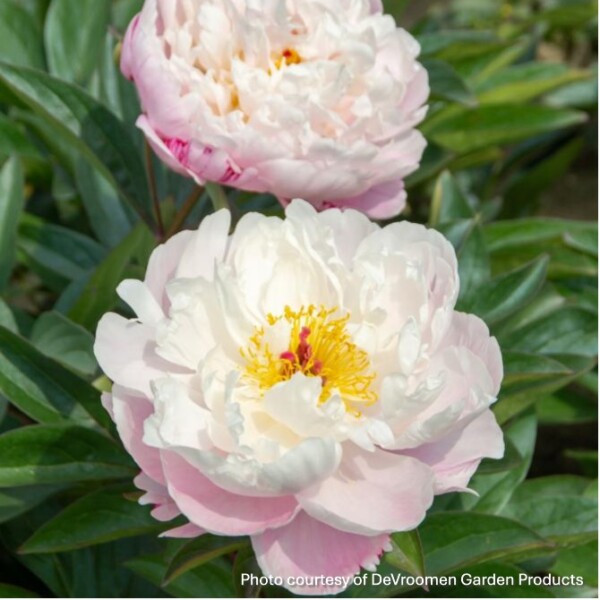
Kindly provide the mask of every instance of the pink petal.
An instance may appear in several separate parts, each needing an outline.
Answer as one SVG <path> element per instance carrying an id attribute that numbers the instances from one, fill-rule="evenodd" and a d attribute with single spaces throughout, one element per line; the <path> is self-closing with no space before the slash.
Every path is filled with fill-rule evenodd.
<path id="1" fill-rule="evenodd" d="M 163 162 L 177 173 L 192 177 L 198 185 L 204 185 L 209 181 L 248 190 L 262 191 L 263 186 L 256 181 L 256 168 L 242 169 L 226 151 L 204 144 L 197 140 L 190 141 L 183 138 L 160 135 L 152 125 L 146 115 L 141 115 L 138 119 L 136 124 L 142 131 L 154 151 Z"/>
<path id="2" fill-rule="evenodd" d="M 414 457 L 431 467 L 435 475 L 435 493 L 439 494 L 454 491 L 465 491 L 469 481 L 483 458 L 500 459 L 504 454 L 504 443 L 503 434 L 491 410 L 487 410 L 471 422 L 464 428 L 452 433 L 439 441 L 421 446 L 403 453 Z"/>
<path id="3" fill-rule="evenodd" d="M 178 538 L 195 538 L 200 536 L 207 532 L 204 530 L 191 523 L 188 523 L 182 526 L 174 528 L 162 533 L 159 537 Z"/>
<path id="4" fill-rule="evenodd" d="M 406 206 L 406 201 L 407 195 L 405 190 L 404 183 L 400 178 L 393 181 L 380 184 L 373 187 L 360 195 L 350 198 L 332 201 L 330 205 L 335 207 L 346 208 L 352 208 L 363 212 L 373 219 L 379 220 L 390 219 L 400 214 Z"/>
<path id="5" fill-rule="evenodd" d="M 177 147 L 180 149 L 187 144 L 189 152 L 189 144 L 179 139 L 179 145 L 175 144 L 176 139 L 172 139 L 170 145 L 162 139 L 152 127 L 148 119 L 145 115 L 141 115 L 136 122 L 137 127 L 144 133 L 149 144 L 160 159 L 170 168 L 181 175 L 188 176 L 189 172 L 182 160 L 184 153 L 180 151 L 179 154 L 173 152 L 173 149 Z M 205 182 L 200 180 L 196 182 L 202 186 Z"/>
<path id="6" fill-rule="evenodd" d="M 144 433 L 144 422 L 153 412 L 153 407 L 150 401 L 143 397 L 136 395 L 116 384 L 113 388 L 112 403 L 112 414 L 120 437 L 126 449 L 147 476 L 164 485 L 165 483 L 160 456 L 158 450 L 148 446 L 142 441 Z"/>
<path id="7" fill-rule="evenodd" d="M 380 450 L 367 452 L 352 445 L 346 445 L 339 469 L 336 474 L 297 495 L 300 505 L 308 514 L 338 529 L 358 534 L 369 535 L 414 529 L 424 519 L 426 511 L 433 501 L 433 474 L 430 468 L 415 459 Z"/>
<path id="8" fill-rule="evenodd" d="M 259 533 L 271 527 L 277 527 L 287 524 L 294 516 L 298 509 L 295 499 L 290 496 L 271 498 L 260 498 L 237 495 L 218 487 L 182 458 L 174 452 L 162 451 L 161 456 L 170 493 L 180 509 L 191 522 L 208 531 L 223 535 L 245 535 Z"/>
<path id="9" fill-rule="evenodd" d="M 120 65 L 122 73 L 130 80 L 134 80 L 133 65 L 132 46 L 139 24 L 140 14 L 137 14 L 133 19 L 128 27 L 123 41 Z"/>
<path id="10" fill-rule="evenodd" d="M 134 480 L 134 485 L 145 492 L 138 501 L 142 505 L 153 505 L 151 513 L 154 518 L 159 521 L 164 522 L 172 520 L 181 514 L 178 508 L 169 495 L 167 488 L 163 485 L 150 478 L 142 472 Z"/>
<path id="11" fill-rule="evenodd" d="M 383 551 L 389 549 L 389 535 L 369 537 L 342 532 L 312 518 L 301 511 L 291 523 L 281 528 L 267 531 L 260 535 L 252 536 L 252 544 L 260 567 L 267 576 L 282 577 L 287 588 L 296 594 L 317 595 L 335 594 L 344 590 L 351 582 L 351 578 L 360 571 L 361 567 L 372 569 L 376 566 Z M 313 586 L 305 585 L 294 585 L 290 579 L 301 577 L 327 577 L 350 578 L 347 582 L 338 581 L 329 585 L 325 582 Z"/>

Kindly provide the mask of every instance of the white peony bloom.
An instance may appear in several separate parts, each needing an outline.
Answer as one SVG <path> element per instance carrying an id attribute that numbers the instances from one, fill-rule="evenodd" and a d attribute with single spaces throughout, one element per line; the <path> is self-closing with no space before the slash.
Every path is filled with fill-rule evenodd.
<path id="1" fill-rule="evenodd" d="M 155 504 L 155 517 L 167 520 L 183 513 L 190 523 L 172 535 L 199 535 L 203 530 L 225 535 L 249 535 L 264 573 L 279 576 L 351 576 L 363 566 L 372 567 L 388 544 L 390 532 L 410 530 L 421 522 L 435 494 L 464 489 L 482 458 L 503 456 L 503 436 L 489 408 L 495 400 L 503 374 L 499 347 L 480 318 L 454 311 L 459 285 L 454 249 L 439 233 L 405 221 L 380 228 L 356 211 L 329 210 L 319 214 L 304 201 L 293 201 L 283 220 L 252 213 L 244 216 L 230 236 L 230 214 L 224 210 L 205 219 L 198 230 L 181 233 L 153 253 L 144 282 L 125 281 L 118 291 L 138 316 L 131 320 L 110 313 L 100 321 L 95 349 L 100 365 L 116 385 L 105 400 L 126 446 L 143 471 L 136 483 L 148 492 L 142 501 Z M 325 594 L 344 588 L 288 586 L 298 593 Z"/>

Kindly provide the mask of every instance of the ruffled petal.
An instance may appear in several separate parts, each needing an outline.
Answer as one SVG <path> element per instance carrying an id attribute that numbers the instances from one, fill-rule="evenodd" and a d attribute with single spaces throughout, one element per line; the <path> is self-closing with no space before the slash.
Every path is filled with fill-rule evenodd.
<path id="1" fill-rule="evenodd" d="M 384 551 L 390 550 L 388 534 L 369 537 L 342 532 L 312 518 L 302 511 L 289 525 L 252 536 L 252 544 L 260 567 L 267 576 L 282 577 L 286 587 L 296 594 L 321 596 L 340 593 L 351 584 L 353 576 L 357 574 L 361 568 L 374 569 Z M 294 580 L 300 578 L 315 578 L 312 585 L 295 584 Z M 326 577 L 338 579 L 329 585 L 322 580 Z"/>

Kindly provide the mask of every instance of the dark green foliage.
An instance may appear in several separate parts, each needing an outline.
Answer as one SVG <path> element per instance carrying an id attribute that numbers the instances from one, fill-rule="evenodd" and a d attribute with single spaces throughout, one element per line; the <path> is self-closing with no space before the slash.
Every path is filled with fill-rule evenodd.
<path id="1" fill-rule="evenodd" d="M 584 587 L 557 587 L 547 585 L 419 587 L 352 587 L 343 596 L 472 597 L 575 597 L 594 594 L 597 584 L 597 300 L 598 249 L 595 216 L 597 142 L 594 135 L 597 106 L 597 6 L 593 0 L 451 0 L 431 9 L 421 0 L 388 0 L 386 8 L 401 21 L 416 12 L 422 18 L 415 26 L 433 91 L 428 116 L 422 128 L 430 143 L 420 170 L 408 179 L 410 218 L 442 231 L 457 249 L 461 279 L 459 309 L 481 315 L 501 344 L 506 375 L 495 413 L 506 434 L 506 453 L 501 461 L 484 461 L 471 483 L 478 496 L 453 493 L 438 497 L 419 531 L 392 535 L 393 549 L 378 566 L 380 574 L 513 576 L 542 574 L 582 576 Z M 241 588 L 240 573 L 259 571 L 248 539 L 206 537 L 171 542 L 157 535 L 176 524 L 161 524 L 133 500 L 136 468 L 123 448 L 99 399 L 108 382 L 101 377 L 91 349 L 98 318 L 107 310 L 122 310 L 114 288 L 125 277 L 141 277 L 162 226 L 171 227 L 194 187 L 156 162 L 145 163 L 143 142 L 133 123 L 139 110 L 133 87 L 120 75 L 114 58 L 123 29 L 142 3 L 135 0 L 1 0 L 0 5 L 0 449 L 0 596 L 202 597 L 277 596 L 286 590 Z M 184 222 L 192 226 L 212 207 L 230 205 L 235 219 L 250 209 L 277 215 L 281 209 L 270 195 L 255 196 L 211 186 Z M 153 170 L 162 207 L 160 218 L 153 207 L 149 174 Z"/>

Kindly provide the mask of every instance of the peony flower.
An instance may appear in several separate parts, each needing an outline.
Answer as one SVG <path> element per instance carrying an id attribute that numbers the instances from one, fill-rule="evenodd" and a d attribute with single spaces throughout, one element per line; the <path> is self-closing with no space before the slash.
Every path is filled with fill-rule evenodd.
<path id="1" fill-rule="evenodd" d="M 114 383 L 112 394 L 103 398 L 124 443 L 142 470 L 135 483 L 146 492 L 140 502 L 154 504 L 153 516 L 164 521 L 183 514 L 189 523 L 168 533 L 176 537 L 195 536 L 206 531 L 225 536 L 249 535 L 263 573 L 280 578 L 295 593 L 319 595 L 340 592 L 346 585 L 293 585 L 294 577 L 351 577 L 361 568 L 372 569 L 389 546 L 389 534 L 418 527 L 436 494 L 464 490 L 483 457 L 501 458 L 504 438 L 490 408 L 499 390 L 503 372 L 499 346 L 479 317 L 454 311 L 459 287 L 455 250 L 439 233 L 405 221 L 381 228 L 356 211 L 332 209 L 317 213 L 307 202 L 296 200 L 287 207 L 285 220 L 253 213 L 245 215 L 230 236 L 230 213 L 223 210 L 205 219 L 198 230 L 182 232 L 154 251 L 144 281 L 124 281 L 117 290 L 137 315 L 132 319 L 107 313 L 98 326 L 95 352 L 101 366 Z"/>
<path id="2" fill-rule="evenodd" d="M 356 208 L 376 219 L 396 216 L 405 206 L 404 178 L 417 169 L 426 143 L 416 127 L 425 117 L 429 90 L 426 70 L 418 63 L 419 45 L 411 35 L 397 27 L 392 16 L 382 14 L 381 0 L 146 0 L 141 13 L 132 21 L 123 44 L 122 72 L 135 82 L 144 112 L 137 122 L 160 158 L 175 171 L 192 177 L 201 185 L 209 180 L 249 191 L 274 193 L 284 205 L 302 195 L 317 208 L 338 207 Z"/>

